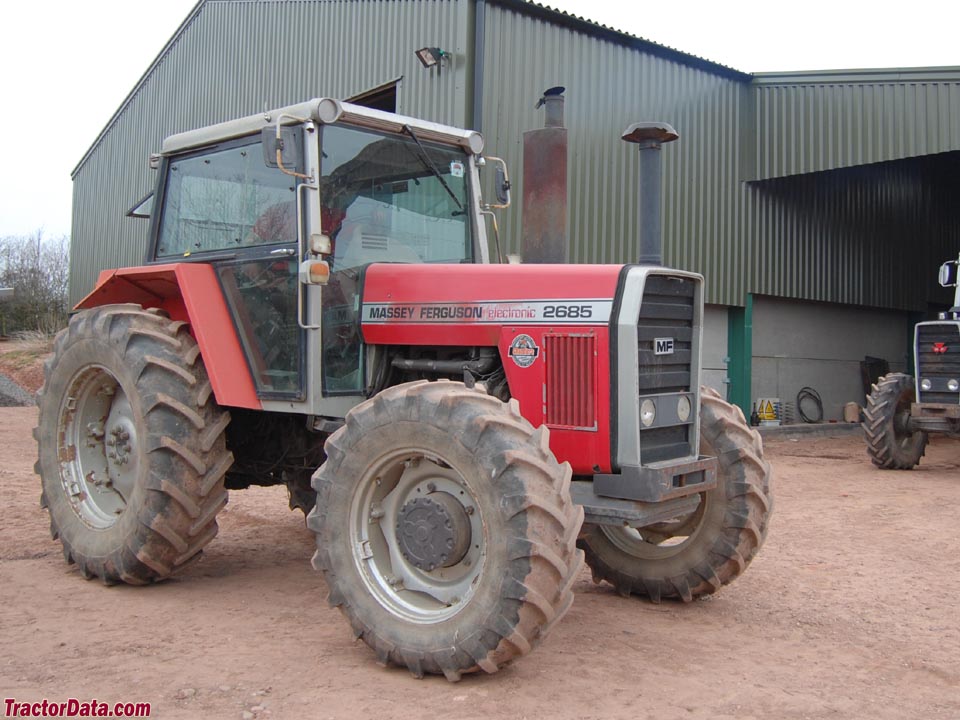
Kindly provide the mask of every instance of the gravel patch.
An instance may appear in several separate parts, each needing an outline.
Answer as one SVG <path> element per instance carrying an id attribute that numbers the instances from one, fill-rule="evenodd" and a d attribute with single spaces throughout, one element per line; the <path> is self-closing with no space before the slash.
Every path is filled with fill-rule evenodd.
<path id="1" fill-rule="evenodd" d="M 33 395 L 25 390 L 6 375 L 0 374 L 0 407 L 32 406 L 36 403 Z"/>

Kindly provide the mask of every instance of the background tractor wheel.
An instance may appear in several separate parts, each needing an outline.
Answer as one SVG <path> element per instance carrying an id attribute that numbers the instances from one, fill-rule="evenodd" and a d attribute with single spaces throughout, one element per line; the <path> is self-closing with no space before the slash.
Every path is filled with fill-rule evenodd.
<path id="1" fill-rule="evenodd" d="M 584 512 L 570 500 L 570 465 L 557 463 L 549 448 L 546 428 L 536 430 L 520 415 L 516 402 L 508 404 L 463 384 L 443 380 L 414 382 L 390 388 L 350 411 L 343 426 L 326 441 L 327 460 L 313 477 L 318 501 L 307 521 L 318 537 L 314 566 L 323 573 L 329 588 L 329 604 L 341 607 L 356 634 L 376 652 L 378 663 L 407 667 L 414 676 L 442 673 L 453 682 L 464 672 L 493 671 L 531 650 L 570 606 L 582 556 L 575 545 Z"/>
<path id="2" fill-rule="evenodd" d="M 45 381 L 39 396 L 39 426 L 34 430 L 40 452 L 36 469 L 42 480 L 41 505 L 49 509 L 52 537 L 61 541 L 66 561 L 76 563 L 85 578 L 99 577 L 106 583 L 143 584 L 168 577 L 194 558 L 217 533 L 216 515 L 228 501 L 223 478 L 233 459 L 225 446 L 224 431 L 231 417 L 216 406 L 198 348 L 183 322 L 173 322 L 156 310 L 145 310 L 138 305 L 113 305 L 79 312 L 56 338 L 53 358 L 45 366 Z"/>
<path id="3" fill-rule="evenodd" d="M 664 598 L 679 598 L 686 602 L 714 592 L 740 575 L 755 556 L 766 536 L 772 504 L 769 465 L 762 459 L 762 442 L 758 433 L 748 427 L 739 408 L 727 403 L 712 389 L 701 387 L 701 454 L 715 456 L 719 459 L 717 487 L 701 494 L 701 503 L 694 513 L 638 530 L 609 526 L 593 526 L 581 540 L 595 582 L 608 581 L 623 595 L 638 594 L 657 602 Z"/>
<path id="4" fill-rule="evenodd" d="M 917 465 L 924 454 L 928 439 L 927 433 L 921 431 L 911 432 L 907 429 L 911 405 L 915 400 L 915 387 L 913 377 L 900 373 L 891 373 L 879 379 L 868 398 L 862 425 L 867 443 L 868 454 L 873 464 L 882 469 L 910 469 Z"/>

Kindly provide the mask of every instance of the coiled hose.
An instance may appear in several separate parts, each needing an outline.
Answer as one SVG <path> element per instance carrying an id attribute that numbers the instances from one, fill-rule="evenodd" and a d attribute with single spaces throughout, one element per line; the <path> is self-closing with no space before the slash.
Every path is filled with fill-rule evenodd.
<path id="1" fill-rule="evenodd" d="M 824 416 L 822 400 L 818 392 L 813 388 L 806 386 L 799 391 L 796 400 L 797 410 L 802 420 L 806 423 L 817 423 L 822 422 Z M 816 418 L 811 418 L 804 412 L 803 403 L 804 400 L 812 400 L 815 404 L 817 412 Z"/>

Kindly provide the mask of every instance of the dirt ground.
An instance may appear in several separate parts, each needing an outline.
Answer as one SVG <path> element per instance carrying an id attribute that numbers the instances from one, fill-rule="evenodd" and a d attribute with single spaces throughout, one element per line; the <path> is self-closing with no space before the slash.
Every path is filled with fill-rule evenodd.
<path id="1" fill-rule="evenodd" d="M 416 681 L 404 670 L 379 668 L 367 646 L 355 642 L 338 610 L 327 608 L 324 581 L 309 566 L 313 540 L 299 513 L 288 512 L 283 488 L 235 491 L 222 517 L 220 536 L 181 578 L 148 588 L 108 587 L 81 579 L 48 536 L 46 513 L 38 507 L 38 479 L 32 474 L 34 408 L 0 409 L 0 475 L 7 509 L 0 530 L 0 691 L 21 701 L 84 699 L 151 702 L 154 717 L 171 718 L 533 718 L 920 718 L 960 718 L 960 537 L 956 518 L 960 500 L 960 442 L 935 440 L 919 471 L 883 474 L 870 467 L 858 437 L 766 442 L 775 473 L 776 512 L 767 543 L 745 576 L 713 597 L 687 605 L 619 598 L 608 586 L 595 586 L 584 570 L 573 610 L 534 653 L 493 676 L 471 676 L 454 685 L 439 677 Z"/>

